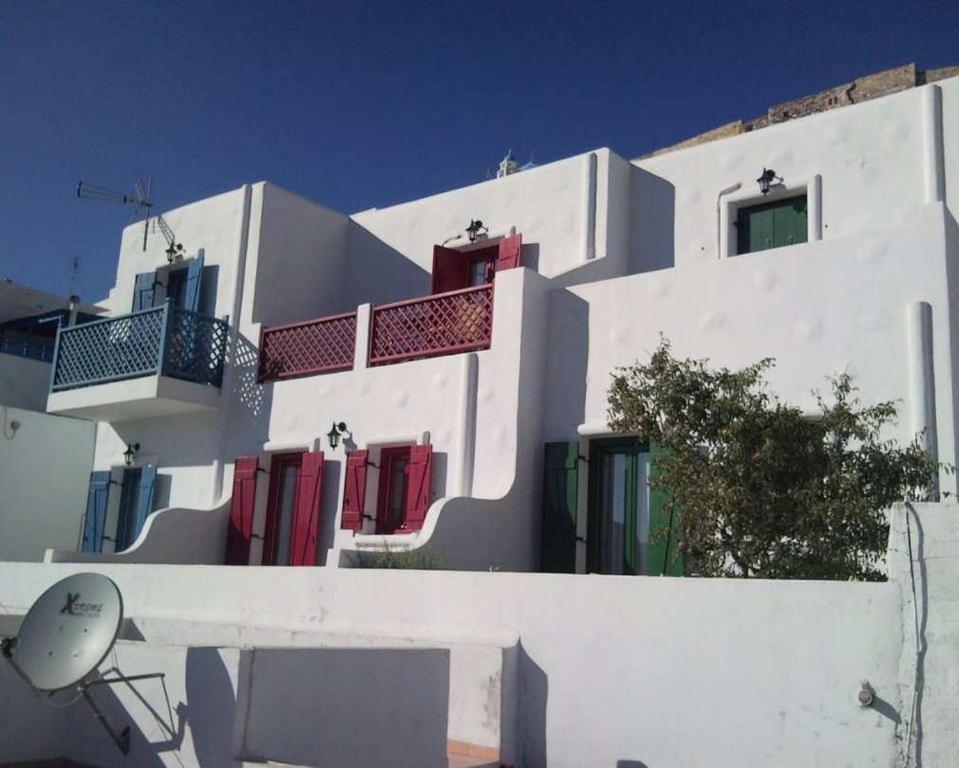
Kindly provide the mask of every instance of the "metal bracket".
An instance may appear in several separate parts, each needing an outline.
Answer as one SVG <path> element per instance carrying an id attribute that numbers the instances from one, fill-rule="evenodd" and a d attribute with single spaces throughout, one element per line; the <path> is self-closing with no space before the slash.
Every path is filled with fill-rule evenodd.
<path id="1" fill-rule="evenodd" d="M 83 685 L 81 691 L 83 697 L 94 712 L 95 716 L 107 732 L 122 754 L 128 755 L 130 747 L 130 726 L 128 725 L 117 731 L 104 714 L 88 689 L 96 685 L 110 685 L 118 683 L 128 683 L 132 681 L 153 678 L 163 678 L 165 673 L 151 673 L 131 676 L 122 676 L 107 678 L 99 678 Z"/>
<path id="2" fill-rule="evenodd" d="M 582 461 L 588 465 L 590 463 L 588 458 L 582 455 L 578 455 L 577 458 L 578 461 Z"/>
<path id="3" fill-rule="evenodd" d="M 588 544 L 587 538 L 576 535 L 575 540 L 578 543 Z"/>

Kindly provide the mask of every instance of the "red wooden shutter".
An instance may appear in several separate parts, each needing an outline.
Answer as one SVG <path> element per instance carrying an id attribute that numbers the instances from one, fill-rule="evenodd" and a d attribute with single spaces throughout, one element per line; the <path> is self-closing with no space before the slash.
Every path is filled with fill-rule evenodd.
<path id="1" fill-rule="evenodd" d="M 226 563 L 233 565 L 249 565 L 258 464 L 258 456 L 251 457 L 238 457 L 235 462 L 229 526 L 227 541 Z"/>
<path id="2" fill-rule="evenodd" d="M 431 500 L 431 462 L 432 446 L 427 444 L 422 446 L 411 446 L 408 473 L 407 495 L 405 507 L 406 515 L 406 529 L 411 530 L 418 530 L 422 528 Z"/>
<path id="3" fill-rule="evenodd" d="M 346 458 L 346 474 L 343 505 L 341 520 L 341 529 L 362 530 L 366 491 L 368 456 L 369 452 L 365 450 L 347 451 Z"/>
<path id="4" fill-rule="evenodd" d="M 468 259 L 459 251 L 437 245 L 434 249 L 431 279 L 431 295 L 466 288 L 468 281 Z"/>
<path id="5" fill-rule="evenodd" d="M 302 461 L 298 474 L 291 534 L 290 551 L 290 565 L 316 565 L 316 555 L 321 511 L 322 489 L 322 481 L 324 458 L 323 452 L 304 452 L 302 456 Z"/>
<path id="6" fill-rule="evenodd" d="M 522 235 L 518 234 L 513 236 L 507 237 L 500 241 L 498 250 L 496 270 L 498 272 L 508 269 L 519 267 L 521 262 Z"/>

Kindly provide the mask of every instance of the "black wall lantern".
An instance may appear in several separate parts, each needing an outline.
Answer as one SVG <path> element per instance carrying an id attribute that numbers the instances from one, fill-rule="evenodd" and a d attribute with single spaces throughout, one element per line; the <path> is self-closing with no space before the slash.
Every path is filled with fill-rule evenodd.
<path id="1" fill-rule="evenodd" d="M 140 442 L 128 443 L 123 455 L 126 466 L 130 466 L 140 448 Z"/>
<path id="2" fill-rule="evenodd" d="M 775 170 L 764 168 L 760 177 L 756 180 L 759 185 L 760 189 L 762 195 L 766 195 L 769 191 L 771 186 L 774 182 L 781 184 L 783 181 L 782 177 L 776 175 Z"/>
<path id="3" fill-rule="evenodd" d="M 352 437 L 352 433 L 349 431 L 345 422 L 334 422 L 330 430 L 327 434 L 330 447 L 335 450 L 339 443 L 340 437 L 343 436 Z"/>
<path id="4" fill-rule="evenodd" d="M 467 235 L 470 242 L 474 242 L 481 233 L 485 234 L 488 233 L 488 228 L 484 226 L 482 220 L 471 220 L 470 223 L 466 230 Z"/>

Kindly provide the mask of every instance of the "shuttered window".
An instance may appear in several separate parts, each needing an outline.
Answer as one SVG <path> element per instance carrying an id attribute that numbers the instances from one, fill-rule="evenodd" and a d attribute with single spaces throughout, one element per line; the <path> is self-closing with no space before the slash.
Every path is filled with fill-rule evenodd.
<path id="1" fill-rule="evenodd" d="M 433 262 L 431 276 L 431 294 L 442 293 L 485 284 L 493 281 L 495 274 L 504 270 L 515 268 L 521 265 L 522 235 L 513 235 L 502 239 L 486 247 L 474 247 L 466 250 L 434 246 Z"/>
<path id="2" fill-rule="evenodd" d="M 258 465 L 258 456 L 236 458 L 235 464 L 226 557 L 227 564 L 236 565 L 249 565 Z"/>
<path id="3" fill-rule="evenodd" d="M 136 312 L 152 308 L 155 304 L 155 296 L 156 276 L 155 272 L 137 274 L 135 278 L 134 293 L 132 307 L 132 311 Z"/>
<path id="4" fill-rule="evenodd" d="M 402 533 L 421 529 L 431 502 L 431 489 L 432 445 L 419 445 L 384 448 L 381 452 L 376 532 L 381 534 Z"/>
<path id="5" fill-rule="evenodd" d="M 807 242 L 808 234 L 807 196 L 803 195 L 786 199 L 739 208 L 737 214 L 737 254 L 743 254 Z"/>
<path id="6" fill-rule="evenodd" d="M 101 552 L 109 495 L 110 471 L 94 471 L 90 475 L 87 504 L 84 519 L 84 523 L 81 546 L 81 552 Z"/>
<path id="7" fill-rule="evenodd" d="M 365 450 L 347 451 L 346 472 L 343 506 L 341 518 L 341 528 L 356 531 L 362 530 L 363 524 L 363 514 L 365 503 L 369 452 Z"/>
<path id="8" fill-rule="evenodd" d="M 289 565 L 316 565 L 317 542 L 320 526 L 324 456 L 323 452 L 307 452 L 302 454 L 296 487 L 296 492 L 290 538 Z"/>

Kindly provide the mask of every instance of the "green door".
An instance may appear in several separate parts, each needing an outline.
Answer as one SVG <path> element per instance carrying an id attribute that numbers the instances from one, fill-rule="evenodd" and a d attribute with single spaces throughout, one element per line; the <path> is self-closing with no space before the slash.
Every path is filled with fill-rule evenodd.
<path id="1" fill-rule="evenodd" d="M 591 441 L 589 467 L 589 502 L 587 526 L 587 572 L 610 574 L 682 575 L 681 560 L 675 556 L 675 534 L 679 518 L 670 521 L 664 508 L 669 496 L 660 491 L 651 492 L 649 482 L 657 449 L 651 451 L 648 443 L 634 438 L 616 438 Z M 656 535 L 662 527 L 669 529 L 673 535 Z"/>
<path id="2" fill-rule="evenodd" d="M 774 248 L 807 242 L 808 222 L 806 195 L 739 208 L 737 215 L 737 254 L 744 254 Z"/>

